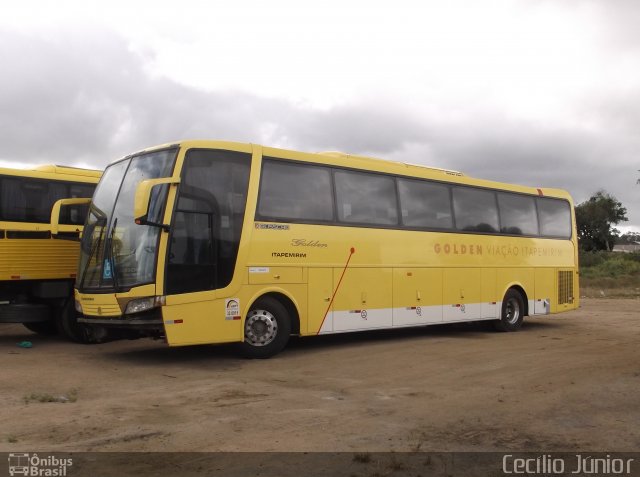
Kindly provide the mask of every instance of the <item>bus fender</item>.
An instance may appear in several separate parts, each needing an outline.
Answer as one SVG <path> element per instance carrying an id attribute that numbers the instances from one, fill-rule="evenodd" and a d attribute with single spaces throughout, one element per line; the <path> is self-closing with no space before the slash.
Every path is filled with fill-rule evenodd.
<path id="1" fill-rule="evenodd" d="M 244 308 L 242 315 L 242 320 L 243 326 L 249 311 L 255 302 L 262 297 L 267 296 L 272 296 L 281 301 L 289 313 L 292 321 L 291 326 L 291 330 L 292 334 L 300 334 L 300 304 L 294 297 L 292 294 L 281 288 L 277 287 L 267 287 L 252 295 L 248 300 L 249 305 Z"/>
<path id="2" fill-rule="evenodd" d="M 513 289 L 517 291 L 521 294 L 524 307 L 525 308 L 524 313 L 525 317 L 529 315 L 529 301 L 528 295 L 523 286 L 518 282 L 510 282 L 504 289 L 502 293 L 499 297 L 501 302 L 507 294 L 508 290 Z"/>

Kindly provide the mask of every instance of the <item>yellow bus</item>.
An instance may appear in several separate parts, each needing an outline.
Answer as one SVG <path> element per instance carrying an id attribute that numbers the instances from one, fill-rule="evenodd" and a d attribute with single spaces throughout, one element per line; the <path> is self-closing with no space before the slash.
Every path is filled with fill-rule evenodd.
<path id="1" fill-rule="evenodd" d="M 44 165 L 29 170 L 0 168 L 0 323 L 21 323 L 30 330 L 42 334 L 53 334 L 58 332 L 74 341 L 84 341 L 83 327 L 77 324 L 73 300 L 73 287 L 76 275 L 79 252 L 79 236 L 87 214 L 87 205 L 76 205 L 66 208 L 61 215 L 57 236 L 68 240 L 54 240 L 50 224 L 52 209 L 55 202 L 64 198 L 90 198 L 100 177 L 100 171 L 52 165 Z"/>
<path id="2" fill-rule="evenodd" d="M 519 330 L 524 316 L 547 315 L 578 307 L 577 243 L 572 198 L 562 190 L 526 187 L 470 178 L 458 172 L 337 153 L 314 154 L 222 141 L 185 141 L 147 149 L 113 163 L 106 169 L 93 197 L 85 230 L 76 285 L 76 306 L 87 326 L 117 328 L 134 336 L 163 337 L 170 346 L 238 342 L 248 357 L 265 358 L 282 351 L 291 334 L 302 336 L 491 319 L 501 331 Z"/>

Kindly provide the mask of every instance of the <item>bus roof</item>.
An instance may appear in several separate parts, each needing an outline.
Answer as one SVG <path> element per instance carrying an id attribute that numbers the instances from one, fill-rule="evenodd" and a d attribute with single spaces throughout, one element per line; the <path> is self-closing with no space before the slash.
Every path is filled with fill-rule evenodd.
<path id="1" fill-rule="evenodd" d="M 96 177 L 100 177 L 103 172 L 99 170 L 76 167 L 60 165 L 52 165 L 43 165 L 37 166 L 29 170 L 58 174 L 77 175 L 81 176 Z"/>
<path id="2" fill-rule="evenodd" d="M 403 165 L 411 167 L 417 167 L 427 169 L 444 173 L 448 175 L 457 176 L 463 176 L 464 174 L 458 171 L 428 166 L 420 164 L 392 161 L 386 161 L 396 164 Z M 381 159 L 364 156 L 354 155 L 338 151 L 323 151 L 316 154 L 332 157 L 339 158 L 343 159 L 356 158 L 375 161 L 385 161 Z"/>
<path id="3" fill-rule="evenodd" d="M 354 155 L 336 151 L 318 152 L 314 153 L 263 146 L 256 144 L 235 142 L 219 140 L 183 140 L 163 144 L 145 149 L 139 153 L 179 146 L 190 148 L 218 148 L 235 150 L 251 153 L 255 147 L 261 148 L 264 156 L 276 157 L 284 159 L 307 161 L 340 167 L 345 167 L 434 180 L 536 195 L 563 198 L 573 203 L 570 194 L 566 191 L 561 189 L 526 186 L 510 183 L 505 183 L 470 177 L 458 171 L 415 164 Z M 521 177 L 514 168 L 514 178 Z"/>
<path id="4" fill-rule="evenodd" d="M 3 175 L 26 177 L 41 179 L 64 180 L 82 182 L 97 183 L 103 172 L 98 170 L 58 165 L 39 165 L 28 169 L 0 168 L 0 174 Z"/>

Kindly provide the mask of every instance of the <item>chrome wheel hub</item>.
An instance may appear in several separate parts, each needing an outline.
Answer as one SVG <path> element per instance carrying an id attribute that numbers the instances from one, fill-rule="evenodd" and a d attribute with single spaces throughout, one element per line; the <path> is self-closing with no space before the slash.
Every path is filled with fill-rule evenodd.
<path id="1" fill-rule="evenodd" d="M 247 317 L 245 325 L 245 341 L 252 346 L 266 346 L 274 340 L 278 331 L 278 326 L 275 316 L 266 310 L 251 310 Z"/>
<path id="2" fill-rule="evenodd" d="M 517 323 L 520 317 L 520 306 L 518 300 L 514 298 L 510 298 L 506 304 L 506 320 L 509 324 L 513 324 Z"/>

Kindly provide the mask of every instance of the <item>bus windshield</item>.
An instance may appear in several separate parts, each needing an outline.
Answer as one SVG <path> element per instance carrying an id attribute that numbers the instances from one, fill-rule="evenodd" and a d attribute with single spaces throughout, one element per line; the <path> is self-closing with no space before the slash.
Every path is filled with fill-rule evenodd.
<path id="1" fill-rule="evenodd" d="M 78 289 L 125 289 L 154 281 L 156 253 L 160 228 L 135 224 L 133 216 L 134 196 L 137 185 L 142 180 L 166 177 L 171 174 L 177 153 L 177 147 L 131 156 L 111 165 L 106 169 L 96 189 L 90 208 L 82 240 L 78 274 Z M 167 186 L 158 188 L 152 199 L 153 207 L 164 207 Z"/>

